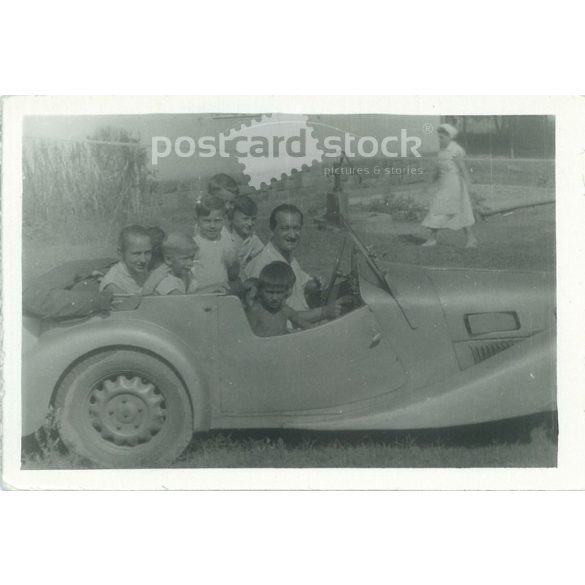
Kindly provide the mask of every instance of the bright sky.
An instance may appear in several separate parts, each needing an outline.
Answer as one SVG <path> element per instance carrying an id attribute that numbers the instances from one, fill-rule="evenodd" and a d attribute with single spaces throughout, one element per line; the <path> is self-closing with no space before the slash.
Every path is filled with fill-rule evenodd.
<path id="1" fill-rule="evenodd" d="M 131 132 L 150 152 L 154 137 L 167 137 L 174 146 L 177 138 L 184 136 L 193 138 L 196 142 L 202 136 L 218 137 L 222 133 L 252 122 L 252 117 L 202 114 L 152 114 L 148 115 L 92 116 L 55 116 L 29 117 L 24 122 L 24 138 L 39 138 L 61 140 L 83 140 L 90 136 L 100 127 L 110 126 Z M 422 140 L 421 153 L 437 150 L 438 144 L 434 132 L 429 133 L 429 123 L 435 129 L 439 122 L 439 116 L 401 116 L 368 114 L 364 115 L 309 115 L 309 123 L 313 125 L 315 137 L 322 140 L 327 136 L 340 136 L 345 132 L 359 137 L 370 136 L 380 141 L 387 136 L 399 136 L 404 129 L 409 136 L 417 136 Z M 235 156 L 203 158 L 197 155 L 182 158 L 173 153 L 169 157 L 159 159 L 156 166 L 159 180 L 183 179 L 223 172 L 236 175 L 242 171 Z"/>

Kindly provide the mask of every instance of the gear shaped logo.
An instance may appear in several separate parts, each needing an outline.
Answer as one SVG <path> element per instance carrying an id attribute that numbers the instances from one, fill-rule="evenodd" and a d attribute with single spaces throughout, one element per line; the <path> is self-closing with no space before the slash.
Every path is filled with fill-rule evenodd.
<path id="1" fill-rule="evenodd" d="M 317 139 L 313 135 L 313 128 L 308 125 L 308 116 L 300 114 L 263 114 L 261 119 L 223 134 L 232 144 L 237 158 L 249 180 L 249 185 L 258 190 L 264 182 L 268 187 L 273 179 L 278 180 L 294 171 L 302 171 L 304 167 L 309 167 L 323 159 L 323 151 L 319 148 Z"/>

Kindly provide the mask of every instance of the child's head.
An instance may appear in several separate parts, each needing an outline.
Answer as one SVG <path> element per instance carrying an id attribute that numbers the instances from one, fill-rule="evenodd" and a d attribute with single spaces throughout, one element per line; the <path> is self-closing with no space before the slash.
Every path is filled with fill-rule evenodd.
<path id="1" fill-rule="evenodd" d="M 162 246 L 165 263 L 169 265 L 173 274 L 178 277 L 183 277 L 191 270 L 197 250 L 197 246 L 193 239 L 183 233 L 177 232 L 169 234 L 165 239 Z"/>
<path id="2" fill-rule="evenodd" d="M 196 222 L 199 229 L 199 233 L 206 239 L 213 240 L 218 240 L 221 235 L 221 231 L 224 225 L 225 206 L 223 200 L 219 197 L 215 195 L 206 195 L 197 201 L 195 206 Z"/>
<path id="3" fill-rule="evenodd" d="M 152 247 L 152 255 L 149 269 L 152 270 L 157 267 L 161 265 L 164 261 L 162 249 L 162 244 L 165 238 L 165 232 L 161 228 L 156 226 L 147 227 L 147 231 L 151 239 Z"/>
<path id="4" fill-rule="evenodd" d="M 287 298 L 289 297 L 296 280 L 295 274 L 288 263 L 280 261 L 268 263 L 261 271 L 258 278 L 258 287 L 257 298 L 265 309 L 271 312 L 277 312 L 281 310 Z"/>
<path id="5" fill-rule="evenodd" d="M 253 232 L 257 217 L 257 205 L 251 198 L 245 195 L 240 195 L 234 199 L 232 207 L 228 214 L 231 221 L 231 227 L 238 235 L 244 239 L 251 235 Z"/>
<path id="6" fill-rule="evenodd" d="M 122 261 L 126 266 L 128 270 L 133 277 L 142 277 L 148 272 L 152 254 L 152 245 L 150 236 L 148 232 L 144 227 L 137 225 L 131 225 L 122 229 L 119 235 L 118 244 L 118 252 Z"/>
<path id="7" fill-rule="evenodd" d="M 213 175 L 208 185 L 208 194 L 220 197 L 224 202 L 226 209 L 230 208 L 235 197 L 239 196 L 239 187 L 236 181 L 228 175 L 224 173 Z"/>

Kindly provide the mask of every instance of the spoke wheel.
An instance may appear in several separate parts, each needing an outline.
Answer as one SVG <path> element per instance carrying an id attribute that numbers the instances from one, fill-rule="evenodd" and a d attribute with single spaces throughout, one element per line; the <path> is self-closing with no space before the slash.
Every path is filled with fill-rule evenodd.
<path id="1" fill-rule="evenodd" d="M 64 379 L 58 390 L 55 401 L 62 439 L 69 449 L 103 467 L 160 467 L 170 464 L 185 448 L 192 436 L 193 422 L 190 402 L 182 383 L 170 368 L 150 355 L 124 350 L 113 350 L 90 357 L 76 365 Z"/>

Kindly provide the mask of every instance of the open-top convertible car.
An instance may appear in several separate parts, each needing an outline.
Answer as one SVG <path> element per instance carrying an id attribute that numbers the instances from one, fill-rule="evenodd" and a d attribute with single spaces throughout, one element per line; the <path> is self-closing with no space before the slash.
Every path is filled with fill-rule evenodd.
<path id="1" fill-rule="evenodd" d="M 350 226 L 340 218 L 346 236 L 323 301 L 350 295 L 353 301 L 341 317 L 311 329 L 266 339 L 253 335 L 240 300 L 234 295 L 214 294 L 135 298 L 122 310 L 75 320 L 28 320 L 24 341 L 22 399 L 23 435 L 31 434 L 40 427 L 52 406 L 57 417 L 61 436 L 68 448 L 104 467 L 162 466 L 171 463 L 184 449 L 195 431 L 242 428 L 289 428 L 327 430 L 419 429 L 464 425 L 511 418 L 555 409 L 555 306 L 554 275 L 548 273 L 434 268 L 391 265 L 384 273 Z"/>

